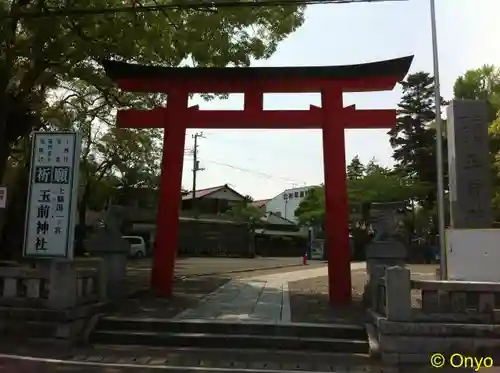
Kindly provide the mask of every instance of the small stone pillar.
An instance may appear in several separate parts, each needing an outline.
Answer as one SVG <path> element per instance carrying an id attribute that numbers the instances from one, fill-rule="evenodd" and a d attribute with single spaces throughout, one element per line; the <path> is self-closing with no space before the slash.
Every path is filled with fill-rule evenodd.
<path id="1" fill-rule="evenodd" d="M 390 203 L 372 203 L 370 211 L 370 215 L 372 222 L 372 226 L 376 233 L 371 243 L 366 246 L 366 259 L 367 265 L 368 283 L 366 284 L 363 298 L 366 305 L 370 307 L 376 303 L 373 298 L 377 293 L 377 287 L 380 280 L 385 274 L 386 268 L 392 266 L 404 266 L 407 258 L 407 248 L 396 237 L 401 214 L 397 213 L 404 207 L 404 202 L 394 202 Z"/>
<path id="2" fill-rule="evenodd" d="M 74 307 L 77 305 L 77 297 L 78 293 L 77 288 L 77 274 L 72 262 L 68 260 L 55 260 L 48 263 L 49 277 L 49 291 L 48 304 L 50 309 L 66 309 Z"/>
<path id="3" fill-rule="evenodd" d="M 386 299 L 385 306 L 386 316 L 389 321 L 410 321 L 412 312 L 411 297 L 411 275 L 409 269 L 399 266 L 387 267 L 385 271 L 385 280 L 386 286 L 385 293 Z"/>
<path id="4" fill-rule="evenodd" d="M 104 226 L 87 242 L 86 247 L 88 252 L 103 259 L 103 268 L 107 282 L 106 291 L 108 298 L 113 299 L 119 299 L 127 296 L 126 280 L 127 272 L 127 261 L 130 251 L 130 243 L 122 238 L 121 227 L 123 221 L 122 212 L 119 208 L 114 207 L 110 207 L 107 212 L 104 221 Z"/>

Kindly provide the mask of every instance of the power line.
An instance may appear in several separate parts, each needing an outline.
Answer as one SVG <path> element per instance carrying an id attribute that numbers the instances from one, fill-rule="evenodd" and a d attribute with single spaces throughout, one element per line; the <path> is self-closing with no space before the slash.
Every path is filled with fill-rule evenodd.
<path id="1" fill-rule="evenodd" d="M 194 2 L 189 2 L 160 4 L 148 5 L 102 8 L 72 8 L 68 7 L 63 9 L 59 8 L 49 7 L 42 11 L 18 11 L 0 16 L 0 19 L 19 18 L 39 18 L 62 17 L 77 17 L 95 15 L 125 13 L 136 13 L 159 12 L 166 10 L 197 10 L 211 12 L 217 12 L 217 8 L 256 7 L 295 6 L 304 5 L 335 4 L 360 3 L 381 2 L 399 2 L 408 0 L 245 0 L 237 1 L 233 0 L 223 1 L 222 0 L 216 1 L 201 0 Z"/>
<path id="2" fill-rule="evenodd" d="M 242 172 L 251 173 L 269 179 L 277 179 L 288 182 L 289 183 L 297 185 L 304 184 L 308 184 L 303 181 L 298 180 L 269 174 L 254 170 L 233 165 L 226 163 L 213 160 L 210 160 L 204 159 L 204 162 L 206 162 L 225 167 L 237 170 Z"/>

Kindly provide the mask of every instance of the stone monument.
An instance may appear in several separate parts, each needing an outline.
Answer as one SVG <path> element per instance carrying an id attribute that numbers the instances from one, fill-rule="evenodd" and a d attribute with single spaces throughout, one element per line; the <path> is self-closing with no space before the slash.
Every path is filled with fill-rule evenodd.
<path id="1" fill-rule="evenodd" d="M 121 228 L 125 218 L 123 208 L 116 206 L 110 206 L 106 212 L 102 225 L 98 230 L 96 234 L 87 241 L 86 248 L 91 255 L 102 257 L 104 259 L 107 278 L 107 294 L 109 298 L 120 298 L 126 296 L 126 277 L 127 261 L 130 251 L 130 246 L 129 242 L 121 238 L 122 236 Z"/>
<path id="2" fill-rule="evenodd" d="M 447 133 L 448 147 L 450 213 L 451 227 L 455 229 L 470 229 L 491 228 L 493 220 L 491 200 L 492 196 L 491 183 L 491 173 L 488 143 L 488 126 L 491 120 L 489 107 L 487 101 L 467 100 L 453 100 L 448 107 Z"/>
<path id="3" fill-rule="evenodd" d="M 387 267 L 399 265 L 404 265 L 407 257 L 407 251 L 405 245 L 397 238 L 399 225 L 401 221 L 402 211 L 405 207 L 405 202 L 399 200 L 398 202 L 380 203 L 375 203 L 371 204 L 370 215 L 372 227 L 375 232 L 374 239 L 366 246 L 366 259 L 367 265 L 368 283 L 366 284 L 363 298 L 366 305 L 371 306 L 377 291 L 377 287 L 380 280 L 384 275 Z"/>

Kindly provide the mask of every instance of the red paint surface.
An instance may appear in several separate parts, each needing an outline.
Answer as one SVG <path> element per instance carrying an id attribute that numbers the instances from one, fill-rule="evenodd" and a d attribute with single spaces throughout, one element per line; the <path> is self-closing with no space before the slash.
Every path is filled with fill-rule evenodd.
<path id="1" fill-rule="evenodd" d="M 346 178 L 346 170 L 344 129 L 349 116 L 349 111 L 343 110 L 342 89 L 338 86 L 330 86 L 322 92 L 322 100 L 324 123 L 322 131 L 323 137 L 323 153 L 325 188 L 325 218 L 324 225 L 326 238 L 325 242 L 328 255 L 328 265 L 329 299 L 332 304 L 345 304 L 351 300 L 351 283 L 348 220 L 348 208 Z"/>
<path id="2" fill-rule="evenodd" d="M 323 113 L 320 107 L 313 106 L 308 110 L 265 110 L 253 108 L 246 108 L 242 110 L 199 110 L 197 106 L 193 106 L 183 115 L 187 128 L 208 129 L 239 129 L 243 128 L 262 129 L 323 129 Z M 389 128 L 393 126 L 396 114 L 396 110 L 356 110 L 353 105 L 344 109 L 345 129 L 378 128 Z M 117 119 L 122 128 L 163 128 L 162 117 L 170 115 L 168 108 L 157 108 L 152 110 L 140 110 L 132 109 L 119 111 Z M 338 123 L 333 122 L 329 124 L 337 127 Z"/>
<path id="3" fill-rule="evenodd" d="M 344 129 L 349 128 L 391 128 L 396 122 L 396 110 L 356 110 L 354 106 L 343 108 L 342 92 L 391 90 L 401 76 L 368 79 L 337 80 L 301 79 L 236 80 L 226 79 L 157 79 L 122 79 L 117 82 L 121 88 L 129 91 L 162 92 L 170 93 L 167 107 L 147 111 L 129 110 L 118 111 L 117 120 L 120 127 L 135 128 L 166 128 L 162 169 L 160 198 L 157 223 L 157 242 L 154 258 L 151 286 L 157 294 L 167 296 L 171 294 L 178 241 L 180 194 L 186 128 L 322 128 L 325 183 L 325 206 L 326 249 L 328 253 L 329 298 L 332 303 L 343 304 L 351 300 L 350 256 L 348 228 L 348 204 L 347 197 Z M 311 106 L 309 110 L 262 110 L 263 92 L 315 92 L 322 91 L 322 108 Z M 196 107 L 188 108 L 188 92 L 217 92 L 226 93 L 245 92 L 245 109 L 241 111 L 218 110 L 212 111 L 202 111 Z"/>
<path id="4" fill-rule="evenodd" d="M 157 215 L 156 246 L 155 248 L 151 281 L 151 287 L 153 292 L 161 296 L 171 296 L 178 241 L 179 229 L 179 213 L 181 198 L 181 187 L 186 130 L 183 120 L 188 101 L 188 93 L 179 92 L 168 96 L 168 104 L 171 108 L 170 113 L 162 118 L 163 124 L 165 128 L 161 177 L 160 184 L 160 196 Z"/>

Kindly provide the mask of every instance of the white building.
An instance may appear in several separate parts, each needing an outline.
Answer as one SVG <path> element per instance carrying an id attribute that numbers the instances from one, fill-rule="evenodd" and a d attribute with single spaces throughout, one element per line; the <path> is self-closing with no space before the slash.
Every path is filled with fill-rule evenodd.
<path id="1" fill-rule="evenodd" d="M 301 202 L 308 194 L 310 189 L 314 188 L 316 186 L 306 186 L 297 188 L 288 189 L 271 199 L 267 200 L 255 201 L 254 204 L 259 207 L 263 208 L 267 212 L 272 212 L 286 219 L 296 222 L 295 212 Z"/>

